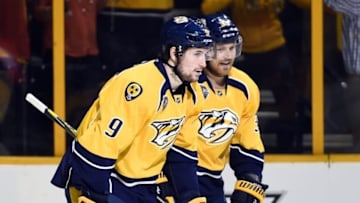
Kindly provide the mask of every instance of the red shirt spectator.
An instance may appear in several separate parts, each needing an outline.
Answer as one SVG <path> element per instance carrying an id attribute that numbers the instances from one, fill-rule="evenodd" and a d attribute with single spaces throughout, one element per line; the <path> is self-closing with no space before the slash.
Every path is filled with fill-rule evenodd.
<path id="1" fill-rule="evenodd" d="M 30 46 L 28 29 L 27 18 L 26 5 L 26 1 L 22 0 L 0 0 L 0 46 L 7 51 L 15 58 L 22 61 L 30 59 Z"/>
<path id="2" fill-rule="evenodd" d="M 96 32 L 96 19 L 97 13 L 102 7 L 106 2 L 108 0 L 65 0 L 65 52 L 67 56 L 76 57 L 80 57 L 90 55 L 98 55 L 98 50 Z M 44 45 L 46 49 L 52 49 L 53 44 L 52 41 L 52 0 L 39 0 L 35 8 L 36 17 L 40 20 L 44 22 L 45 29 L 44 32 Z"/>

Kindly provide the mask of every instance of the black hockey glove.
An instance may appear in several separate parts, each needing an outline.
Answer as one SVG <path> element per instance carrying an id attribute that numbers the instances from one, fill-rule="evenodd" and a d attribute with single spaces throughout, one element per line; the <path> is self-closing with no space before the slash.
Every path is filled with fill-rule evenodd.
<path id="1" fill-rule="evenodd" d="M 255 180 L 249 176 L 246 176 L 242 179 L 237 181 L 235 185 L 235 189 L 232 195 L 231 196 L 231 203 L 263 203 L 265 196 L 265 191 L 268 187 L 268 185 L 263 184 L 256 180 Z"/>
<path id="2" fill-rule="evenodd" d="M 174 203 L 173 193 L 170 186 L 167 177 L 163 174 L 165 173 L 161 172 L 158 177 L 157 181 L 157 203 Z"/>

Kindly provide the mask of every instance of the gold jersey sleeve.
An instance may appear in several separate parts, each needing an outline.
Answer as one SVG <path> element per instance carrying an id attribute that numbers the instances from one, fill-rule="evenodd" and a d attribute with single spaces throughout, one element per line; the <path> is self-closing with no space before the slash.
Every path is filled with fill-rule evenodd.
<path id="1" fill-rule="evenodd" d="M 117 172 L 126 177 L 135 179 L 150 177 L 159 174 L 165 162 L 166 154 L 175 141 L 185 118 L 187 105 L 193 97 L 190 91 L 185 91 L 183 96 L 172 95 L 168 81 L 164 77 L 165 71 L 156 66 L 154 60 L 146 63 L 135 66 L 116 75 L 106 83 L 100 92 L 98 97 L 89 110 L 81 123 L 78 130 L 79 134 L 77 139 L 81 145 L 91 152 L 99 156 L 117 160 L 115 167 Z"/>
<path id="2" fill-rule="evenodd" d="M 197 115 L 195 114 L 190 118 L 186 119 L 184 126 L 181 131 L 181 134 L 197 134 L 198 138 L 198 165 L 209 170 L 216 171 L 223 170 L 228 160 L 231 144 L 236 144 L 248 149 L 253 149 L 262 152 L 264 149 L 262 143 L 258 126 L 256 114 L 259 106 L 259 89 L 250 77 L 243 72 L 233 67 L 227 80 L 227 85 L 226 89 L 213 89 L 205 76 L 202 76 L 200 82 L 201 91 L 204 98 L 204 102 L 200 102 L 201 111 Z"/>

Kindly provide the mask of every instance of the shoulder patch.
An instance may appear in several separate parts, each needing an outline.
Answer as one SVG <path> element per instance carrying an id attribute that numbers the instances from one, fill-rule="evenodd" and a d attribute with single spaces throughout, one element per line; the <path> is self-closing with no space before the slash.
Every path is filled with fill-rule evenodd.
<path id="1" fill-rule="evenodd" d="M 138 97 L 142 92 L 142 88 L 140 84 L 135 82 L 132 82 L 128 84 L 125 90 L 125 97 L 127 101 L 130 101 Z"/>

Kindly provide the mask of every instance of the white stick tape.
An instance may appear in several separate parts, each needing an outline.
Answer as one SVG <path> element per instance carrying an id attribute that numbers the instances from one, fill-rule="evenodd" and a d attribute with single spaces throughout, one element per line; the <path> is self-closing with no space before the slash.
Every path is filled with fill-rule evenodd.
<path id="1" fill-rule="evenodd" d="M 40 112 L 45 113 L 45 111 L 48 107 L 38 99 L 32 94 L 31 93 L 27 93 L 25 98 L 26 100 L 27 101 L 40 111 Z"/>

